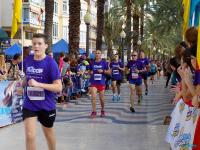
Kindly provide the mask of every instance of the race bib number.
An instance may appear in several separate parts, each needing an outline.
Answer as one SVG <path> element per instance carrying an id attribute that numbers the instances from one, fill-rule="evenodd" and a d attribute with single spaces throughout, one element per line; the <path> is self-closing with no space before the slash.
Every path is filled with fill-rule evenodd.
<path id="1" fill-rule="evenodd" d="M 139 77 L 138 73 L 136 73 L 132 72 L 132 79 L 137 79 Z"/>
<path id="2" fill-rule="evenodd" d="M 118 75 L 119 74 L 119 70 L 113 70 L 113 75 Z"/>
<path id="3" fill-rule="evenodd" d="M 41 100 L 39 101 L 44 100 L 45 100 L 45 94 L 44 89 L 40 88 L 32 87 L 27 87 L 27 96 L 28 96 L 30 100 Z"/>
<path id="4" fill-rule="evenodd" d="M 99 81 L 102 80 L 102 74 L 94 74 L 94 79 L 95 81 Z"/>

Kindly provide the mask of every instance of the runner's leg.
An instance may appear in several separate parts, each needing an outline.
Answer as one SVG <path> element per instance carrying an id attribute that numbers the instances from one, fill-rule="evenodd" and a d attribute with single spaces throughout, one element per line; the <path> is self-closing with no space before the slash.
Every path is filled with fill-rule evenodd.
<path id="1" fill-rule="evenodd" d="M 31 118 L 26 118 L 24 121 L 25 132 L 26 146 L 26 150 L 36 150 L 36 121 L 37 117 L 29 117 Z"/>
<path id="2" fill-rule="evenodd" d="M 104 107 L 105 95 L 104 97 L 105 93 L 105 90 L 103 90 L 99 92 L 99 96 L 101 107 L 101 111 L 104 111 Z"/>
<path id="3" fill-rule="evenodd" d="M 96 112 L 96 102 L 97 88 L 95 87 L 91 87 L 90 90 L 91 94 L 92 106 L 92 111 L 95 112 Z"/>
<path id="4" fill-rule="evenodd" d="M 49 128 L 45 127 L 42 125 L 42 128 L 47 141 L 48 146 L 49 150 L 56 150 L 56 141 L 55 132 L 53 127 Z"/>

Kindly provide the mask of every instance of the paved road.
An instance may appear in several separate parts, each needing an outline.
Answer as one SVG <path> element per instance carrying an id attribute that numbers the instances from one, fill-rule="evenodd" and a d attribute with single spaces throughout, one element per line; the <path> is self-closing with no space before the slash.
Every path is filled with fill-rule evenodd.
<path id="1" fill-rule="evenodd" d="M 82 98 L 78 101 L 78 105 L 72 104 L 65 110 L 61 108 L 63 107 L 58 107 L 58 113 L 57 122 L 61 122 L 84 123 L 88 123 L 92 122 L 105 124 L 105 123 L 128 124 L 144 124 L 159 125 L 163 124 L 163 120 L 164 116 L 169 115 L 172 109 L 172 105 L 169 103 L 172 97 L 169 93 L 168 89 L 164 88 L 164 80 L 157 80 L 154 84 L 150 84 L 149 92 L 148 96 L 143 96 L 143 101 L 139 106 L 137 103 L 137 98 L 135 98 L 135 105 L 136 113 L 132 114 L 129 110 L 130 104 L 129 94 L 130 92 L 127 84 L 122 85 L 121 101 L 117 102 L 112 102 L 112 92 L 107 90 L 105 98 L 106 102 L 105 106 L 106 114 L 106 118 L 103 119 L 99 117 L 94 120 L 92 120 L 88 117 L 91 112 L 91 103 L 90 99 L 86 98 Z M 98 112 L 100 116 L 100 105 L 98 100 Z"/>
<path id="2" fill-rule="evenodd" d="M 164 88 L 164 80 L 157 80 L 154 85 L 150 85 L 149 91 L 149 95 L 144 97 L 144 98 L 140 106 L 136 104 L 136 113 L 132 114 L 129 110 L 129 91 L 126 84 L 122 86 L 122 100 L 118 102 L 112 102 L 112 95 L 110 91 L 106 92 L 106 117 L 102 118 L 98 117 L 92 120 L 88 117 L 91 110 L 90 100 L 86 98 L 81 98 L 78 105 L 72 103 L 66 110 L 59 106 L 57 108 L 57 117 L 55 125 L 57 140 L 57 149 L 60 150 L 127 150 L 169 150 L 169 146 L 164 142 L 167 126 L 163 126 L 163 118 L 171 113 L 173 107 L 170 103 L 172 96 L 167 89 Z M 9 150 L 25 150 L 24 141 L 24 137 L 23 122 L 15 125 L 0 129 L 0 150 L 6 149 Z M 45 142 L 44 136 L 42 135 L 40 127 L 38 126 L 37 142 L 38 150 L 46 150 L 47 148 Z M 98 104 L 98 112 L 99 110 L 99 102 Z"/>

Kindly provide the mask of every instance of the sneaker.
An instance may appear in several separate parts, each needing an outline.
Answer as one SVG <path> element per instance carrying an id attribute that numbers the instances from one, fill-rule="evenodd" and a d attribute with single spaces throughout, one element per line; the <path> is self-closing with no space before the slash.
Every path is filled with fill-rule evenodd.
<path id="1" fill-rule="evenodd" d="M 92 112 L 90 116 L 91 120 L 92 119 L 96 118 L 97 114 L 96 112 Z"/>
<path id="2" fill-rule="evenodd" d="M 117 101 L 118 98 L 117 95 L 113 95 L 112 101 Z"/>
<path id="3" fill-rule="evenodd" d="M 101 113 L 100 117 L 105 117 L 105 111 L 101 111 Z"/>
<path id="4" fill-rule="evenodd" d="M 115 96 L 113 94 L 112 101 L 115 101 Z"/>
<path id="5" fill-rule="evenodd" d="M 117 97 L 117 101 L 120 101 L 121 97 L 118 95 Z"/>
<path id="6" fill-rule="evenodd" d="M 130 111 L 134 113 L 135 111 L 136 110 L 132 107 L 130 107 Z"/>
<path id="7" fill-rule="evenodd" d="M 139 96 L 138 99 L 138 104 L 140 104 L 142 99 L 142 96 Z"/>
<path id="8" fill-rule="evenodd" d="M 148 95 L 148 90 L 146 88 L 145 92 L 145 95 Z"/>

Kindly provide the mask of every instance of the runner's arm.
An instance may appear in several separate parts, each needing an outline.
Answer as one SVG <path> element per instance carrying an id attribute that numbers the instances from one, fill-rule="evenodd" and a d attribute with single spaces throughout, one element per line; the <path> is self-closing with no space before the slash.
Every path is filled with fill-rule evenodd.
<path id="1" fill-rule="evenodd" d="M 54 80 L 52 84 L 41 83 L 36 81 L 37 80 L 31 79 L 28 81 L 28 85 L 34 87 L 38 87 L 44 89 L 48 91 L 55 92 L 61 92 L 62 90 L 62 84 L 60 79 Z"/>
<path id="2" fill-rule="evenodd" d="M 103 73 L 105 74 L 109 74 L 107 75 L 111 74 L 111 69 L 107 69 L 109 70 L 104 70 Z"/>

